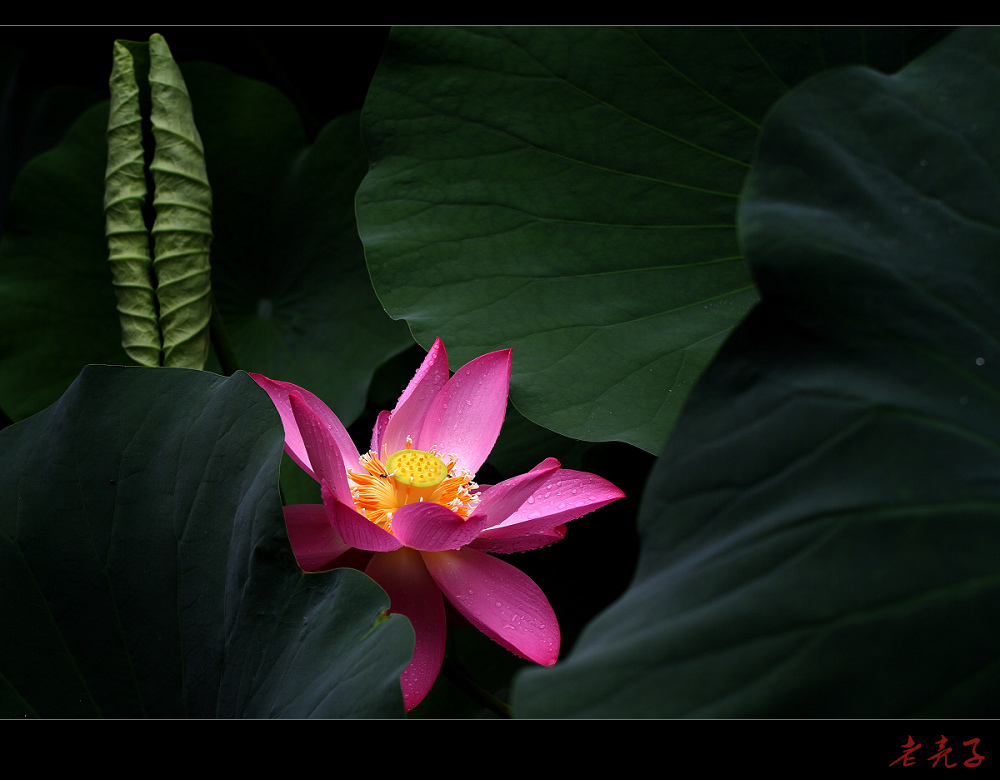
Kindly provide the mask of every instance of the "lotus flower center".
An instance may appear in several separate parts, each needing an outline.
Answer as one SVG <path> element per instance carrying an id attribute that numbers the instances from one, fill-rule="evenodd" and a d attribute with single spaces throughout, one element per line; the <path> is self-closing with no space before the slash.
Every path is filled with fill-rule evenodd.
<path id="1" fill-rule="evenodd" d="M 478 488 L 470 472 L 459 467 L 457 455 L 446 455 L 447 460 L 442 459 L 433 446 L 430 451 L 413 450 L 411 438 L 407 437 L 406 448 L 393 454 L 383 462 L 373 450 L 360 457 L 361 471 L 347 470 L 356 510 L 372 522 L 390 532 L 393 515 L 403 505 L 425 501 L 437 503 L 450 509 L 463 519 L 467 519 L 479 503 Z"/>
<path id="2" fill-rule="evenodd" d="M 414 449 L 403 449 L 391 455 L 387 462 L 387 467 L 397 481 L 404 485 L 422 488 L 432 487 L 441 483 L 448 475 L 448 467 L 443 460 L 433 453 Z"/>

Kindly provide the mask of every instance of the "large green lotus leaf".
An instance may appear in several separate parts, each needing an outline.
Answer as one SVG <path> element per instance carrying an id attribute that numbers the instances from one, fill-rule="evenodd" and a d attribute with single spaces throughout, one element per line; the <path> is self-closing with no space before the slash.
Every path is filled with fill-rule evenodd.
<path id="1" fill-rule="evenodd" d="M 639 519 L 644 546 L 635 580 L 623 598 L 590 624 L 566 663 L 520 676 L 513 700 L 519 716 L 840 717 L 996 717 L 1000 712 L 1000 622 L 1000 225 L 1000 118 L 994 98 L 1000 88 L 1000 31 L 964 30 L 892 78 L 859 67 L 822 77 L 782 100 L 764 124 L 759 155 L 740 210 L 740 233 L 763 299 L 705 372 L 650 479 Z"/>
<path id="2" fill-rule="evenodd" d="M 897 68 L 905 54 L 900 31 L 703 28 L 520 27 L 508 29 L 394 28 L 364 107 L 362 125 L 372 167 L 357 196 L 358 222 L 376 292 L 392 317 L 404 319 L 424 347 L 441 335 L 457 365 L 494 348 L 514 347 L 512 401 L 527 418 L 566 435 L 589 441 L 619 440 L 658 452 L 692 385 L 728 333 L 758 298 L 736 238 L 735 211 L 761 120 L 768 108 L 792 85 L 827 67 L 876 55 Z"/>
<path id="3" fill-rule="evenodd" d="M 277 488 L 283 431 L 270 399 L 242 372 L 228 379 L 195 370 L 88 367 L 56 405 L 0 434 L 0 717 L 330 717 L 402 715 L 402 696 L 398 678 L 412 652 L 412 630 L 404 619 L 381 617 L 389 602 L 381 589 L 357 571 L 304 576 L 295 564 L 285 534 Z"/>
<path id="4" fill-rule="evenodd" d="M 404 324 L 391 321 L 372 291 L 354 221 L 354 194 L 367 166 L 354 113 L 331 122 L 310 146 L 293 106 L 276 89 L 209 64 L 181 66 L 204 145 L 213 198 L 212 285 L 241 368 L 303 385 L 324 399 L 348 425 L 360 413 L 372 374 L 378 365 L 413 342 Z M 0 405 L 12 419 L 23 419 L 55 401 L 87 363 L 125 363 L 112 288 L 102 210 L 108 108 L 105 103 L 80 119 L 59 147 L 32 160 L 19 175 L 10 203 L 0 257 Z"/>

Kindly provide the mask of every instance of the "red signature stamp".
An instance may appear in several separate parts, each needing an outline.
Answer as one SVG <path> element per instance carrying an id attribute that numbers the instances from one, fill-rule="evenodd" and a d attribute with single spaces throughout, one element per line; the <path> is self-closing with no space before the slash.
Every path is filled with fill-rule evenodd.
<path id="1" fill-rule="evenodd" d="M 932 756 L 920 757 L 932 762 L 932 767 L 936 767 L 940 761 L 947 768 L 953 768 L 959 765 L 957 761 L 964 755 L 968 755 L 962 765 L 971 768 L 978 767 L 983 761 L 985 757 L 977 751 L 980 738 L 974 738 L 962 743 L 963 747 L 969 749 L 956 754 L 953 761 L 949 759 L 949 754 L 953 752 L 953 748 L 947 747 L 948 739 L 942 734 L 940 740 L 934 743 L 938 749 Z M 917 759 L 914 754 L 921 749 L 922 745 L 915 742 L 912 736 L 908 735 L 908 741 L 900 746 L 905 750 L 890 766 L 900 763 L 905 767 L 916 765 Z"/>

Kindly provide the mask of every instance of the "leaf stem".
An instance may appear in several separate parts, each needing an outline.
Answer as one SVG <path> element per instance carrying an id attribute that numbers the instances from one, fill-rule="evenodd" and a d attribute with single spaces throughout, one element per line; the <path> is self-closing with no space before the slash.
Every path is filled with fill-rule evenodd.
<path id="1" fill-rule="evenodd" d="M 501 700 L 475 682 L 458 662 L 452 660 L 446 655 L 443 662 L 442 670 L 449 679 L 471 697 L 502 718 L 513 718 L 513 711 L 509 704 Z"/>
<path id="2" fill-rule="evenodd" d="M 213 296 L 210 320 L 210 335 L 211 343 L 224 374 L 229 377 L 240 368 L 239 363 L 231 343 L 220 312 Z"/>

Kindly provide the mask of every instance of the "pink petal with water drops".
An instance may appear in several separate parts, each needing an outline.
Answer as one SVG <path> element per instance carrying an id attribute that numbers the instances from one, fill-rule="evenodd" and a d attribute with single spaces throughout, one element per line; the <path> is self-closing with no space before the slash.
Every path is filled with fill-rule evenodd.
<path id="1" fill-rule="evenodd" d="M 327 484 L 321 483 L 321 493 L 324 506 L 328 514 L 329 521 L 335 530 L 350 547 L 375 552 L 387 552 L 399 549 L 403 545 L 395 536 L 370 521 L 350 506 L 338 500 Z"/>
<path id="2" fill-rule="evenodd" d="M 624 493 L 613 484 L 594 474 L 566 469 L 559 469 L 550 474 L 548 478 L 517 510 L 498 525 L 490 527 L 480 535 L 480 539 L 510 539 L 545 532 L 578 518 L 623 497 Z M 546 459 L 537 469 L 552 459 Z"/>
<path id="3" fill-rule="evenodd" d="M 355 462 L 357 458 L 357 450 L 345 428 L 339 420 L 321 399 L 308 391 L 294 384 L 272 380 L 262 375 L 250 373 L 250 376 L 267 392 L 280 415 L 285 433 L 285 450 L 295 462 L 315 478 L 315 473 L 309 460 L 302 437 L 291 410 L 289 397 L 292 392 L 298 393 L 302 399 L 320 418 L 343 455 L 348 461 L 353 451 Z"/>
<path id="4" fill-rule="evenodd" d="M 439 589 L 429 574 L 419 552 L 404 548 L 394 552 L 374 555 L 364 572 L 383 588 L 390 598 L 390 613 L 405 615 L 413 625 L 415 636 L 414 657 L 401 675 L 405 709 L 409 711 L 423 700 L 435 682 L 443 661 L 446 637 L 446 622 L 443 598 Z"/>
<path id="5" fill-rule="evenodd" d="M 298 565 L 306 572 L 317 572 L 329 569 L 335 560 L 352 548 L 340 536 L 331 524 L 327 509 L 322 505 L 290 505 L 283 508 L 289 540 Z"/>
<path id="6" fill-rule="evenodd" d="M 429 450 L 433 445 L 441 454 L 454 454 L 458 456 L 458 468 L 467 470 L 474 475 L 482 465 L 494 447 L 504 420 L 509 389 L 511 366 L 511 349 L 486 354 L 471 361 L 457 371 L 437 395 L 428 411 L 419 436 L 414 439 L 416 449 Z"/>
<path id="7" fill-rule="evenodd" d="M 374 449 L 378 455 L 382 455 L 382 445 L 385 445 L 386 455 L 391 455 L 405 447 L 407 436 L 412 437 L 415 441 L 433 401 L 448 381 L 448 360 L 444 346 L 440 339 L 436 339 L 418 370 L 400 397 L 388 420 L 381 438 Z"/>
<path id="8" fill-rule="evenodd" d="M 555 528 L 535 533 L 526 533 L 510 537 L 489 537 L 481 535 L 468 546 L 487 553 L 498 553 L 505 554 L 529 551 L 550 545 L 562 540 L 566 533 L 566 526 L 562 525 Z"/>
<path id="9" fill-rule="evenodd" d="M 484 520 L 483 528 L 499 525 L 515 512 L 550 479 L 551 475 L 559 470 L 559 461 L 554 458 L 548 458 L 530 471 L 494 485 L 480 492 L 480 502 L 469 520 Z"/>
<path id="10" fill-rule="evenodd" d="M 392 525 L 393 533 L 404 545 L 422 551 L 434 551 L 458 549 L 474 540 L 482 529 L 485 519 L 474 520 L 472 517 L 467 520 L 443 505 L 431 502 L 420 502 L 403 505 L 393 514 Z"/>
<path id="11" fill-rule="evenodd" d="M 553 666 L 558 658 L 560 634 L 554 612 L 540 588 L 526 575 L 515 567 L 489 555 L 467 547 L 456 551 L 421 553 L 428 570 L 436 583 L 452 605 L 474 626 L 495 641 L 520 656 L 546 666 Z"/>

